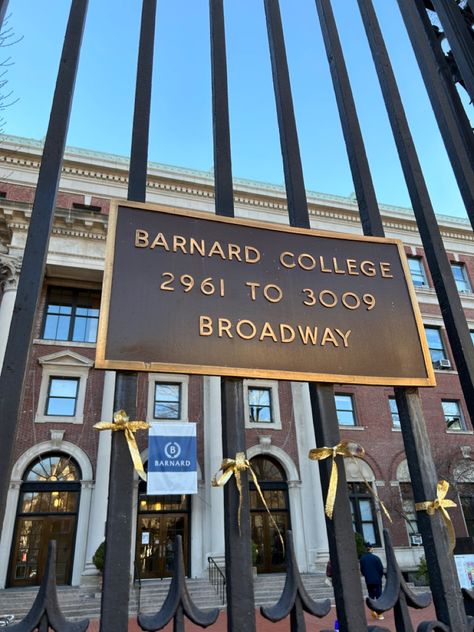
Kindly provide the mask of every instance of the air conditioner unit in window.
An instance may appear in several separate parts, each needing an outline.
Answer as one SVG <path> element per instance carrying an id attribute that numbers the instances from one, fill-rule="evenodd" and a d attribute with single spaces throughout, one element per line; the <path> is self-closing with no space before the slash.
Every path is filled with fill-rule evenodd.
<path id="1" fill-rule="evenodd" d="M 447 420 L 447 428 L 449 428 L 455 425 L 461 425 L 461 421 L 460 417 L 452 417 Z"/>
<path id="2" fill-rule="evenodd" d="M 438 369 L 451 369 L 451 364 L 450 360 L 446 358 L 442 358 L 434 363 L 434 367 Z"/>

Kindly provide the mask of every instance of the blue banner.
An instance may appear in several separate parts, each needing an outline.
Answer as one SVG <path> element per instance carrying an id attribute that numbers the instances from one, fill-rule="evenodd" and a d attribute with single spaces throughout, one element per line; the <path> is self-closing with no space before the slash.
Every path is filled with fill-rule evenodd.
<path id="1" fill-rule="evenodd" d="M 179 494 L 192 494 L 197 493 L 197 466 L 196 425 L 192 423 L 153 423 L 149 431 L 148 460 L 147 495 Z"/>

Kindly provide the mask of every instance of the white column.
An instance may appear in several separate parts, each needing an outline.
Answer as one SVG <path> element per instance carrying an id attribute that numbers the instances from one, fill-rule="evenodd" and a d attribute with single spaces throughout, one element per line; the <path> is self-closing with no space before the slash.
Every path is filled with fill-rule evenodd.
<path id="1" fill-rule="evenodd" d="M 223 457 L 222 446 L 221 403 L 220 378 L 207 376 L 204 379 L 204 474 L 203 505 L 206 509 L 203 513 L 203 569 L 207 568 L 207 556 L 223 557 L 225 553 L 224 532 L 224 518 L 223 489 L 211 487 L 212 476 L 219 470 Z"/>
<path id="2" fill-rule="evenodd" d="M 3 291 L 0 306 L 0 372 L 2 368 L 5 351 L 9 333 L 17 291 L 17 286 L 21 264 L 21 260 L 7 255 L 0 255 L 0 286 Z"/>
<path id="3" fill-rule="evenodd" d="M 99 431 L 99 438 L 96 469 L 95 484 L 93 492 L 87 541 L 87 547 L 85 569 L 83 575 L 94 575 L 98 572 L 92 562 L 92 558 L 97 548 L 104 538 L 108 496 L 110 460 L 111 450 L 111 430 Z M 105 371 L 101 416 L 101 420 L 112 421 L 113 417 L 113 410 L 115 383 L 115 371 Z"/>
<path id="4" fill-rule="evenodd" d="M 301 505 L 303 517 L 301 524 L 303 528 L 308 568 L 308 572 L 313 572 L 323 570 L 329 556 L 324 512 L 324 508 L 318 464 L 308 459 L 309 449 L 316 448 L 308 384 L 291 382 L 298 452 L 302 485 L 301 490 Z"/>

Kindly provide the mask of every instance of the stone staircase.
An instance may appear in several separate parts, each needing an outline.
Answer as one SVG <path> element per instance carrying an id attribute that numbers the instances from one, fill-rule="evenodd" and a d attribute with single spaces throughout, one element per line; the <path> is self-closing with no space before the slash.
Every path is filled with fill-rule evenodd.
<path id="1" fill-rule="evenodd" d="M 60 607 L 66 618 L 72 620 L 84 618 L 95 619 L 100 618 L 100 592 L 98 588 L 93 586 L 83 587 L 60 586 L 57 590 Z M 141 591 L 136 584 L 130 588 L 130 615 L 135 617 L 138 607 L 138 598 L 140 602 L 140 611 L 144 613 L 154 613 L 160 608 L 166 597 L 171 579 L 142 581 Z M 15 615 L 15 622 L 22 619 L 30 609 L 38 590 L 37 588 L 11 588 L 0 591 L 0 614 L 10 613 Z M 285 582 L 285 574 L 266 574 L 257 576 L 255 580 L 255 596 L 256 606 L 265 605 L 271 605 L 279 599 Z M 186 580 L 189 592 L 194 601 L 199 608 L 226 607 L 221 602 L 214 587 L 204 578 Z M 333 598 L 332 588 L 325 585 L 323 574 L 306 574 L 301 577 L 309 595 L 314 599 Z"/>

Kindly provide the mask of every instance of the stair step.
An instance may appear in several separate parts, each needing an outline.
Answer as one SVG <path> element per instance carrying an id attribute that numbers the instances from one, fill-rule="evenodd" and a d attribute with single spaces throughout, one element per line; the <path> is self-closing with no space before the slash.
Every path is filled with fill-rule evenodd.
<path id="1" fill-rule="evenodd" d="M 92 586 L 84 587 L 63 587 L 57 589 L 60 609 L 68 620 L 76 620 L 85 618 L 96 619 L 100 617 L 100 590 Z M 149 613 L 158 611 L 166 598 L 171 580 L 167 578 L 162 580 L 142 580 L 141 590 L 136 583 L 131 587 L 129 608 L 131 616 L 135 616 L 137 612 L 137 604 L 140 599 L 140 612 Z M 11 613 L 15 615 L 15 621 L 21 620 L 29 611 L 39 588 L 27 588 L 11 588 L 0 591 L 0 613 Z M 285 574 L 257 575 L 254 584 L 254 590 L 256 606 L 273 604 L 278 601 L 285 583 Z M 204 578 L 187 580 L 187 587 L 192 598 L 199 608 L 224 607 L 214 587 Z M 324 574 L 302 575 L 303 582 L 308 593 L 314 599 L 334 598 L 332 588 L 324 585 Z"/>

